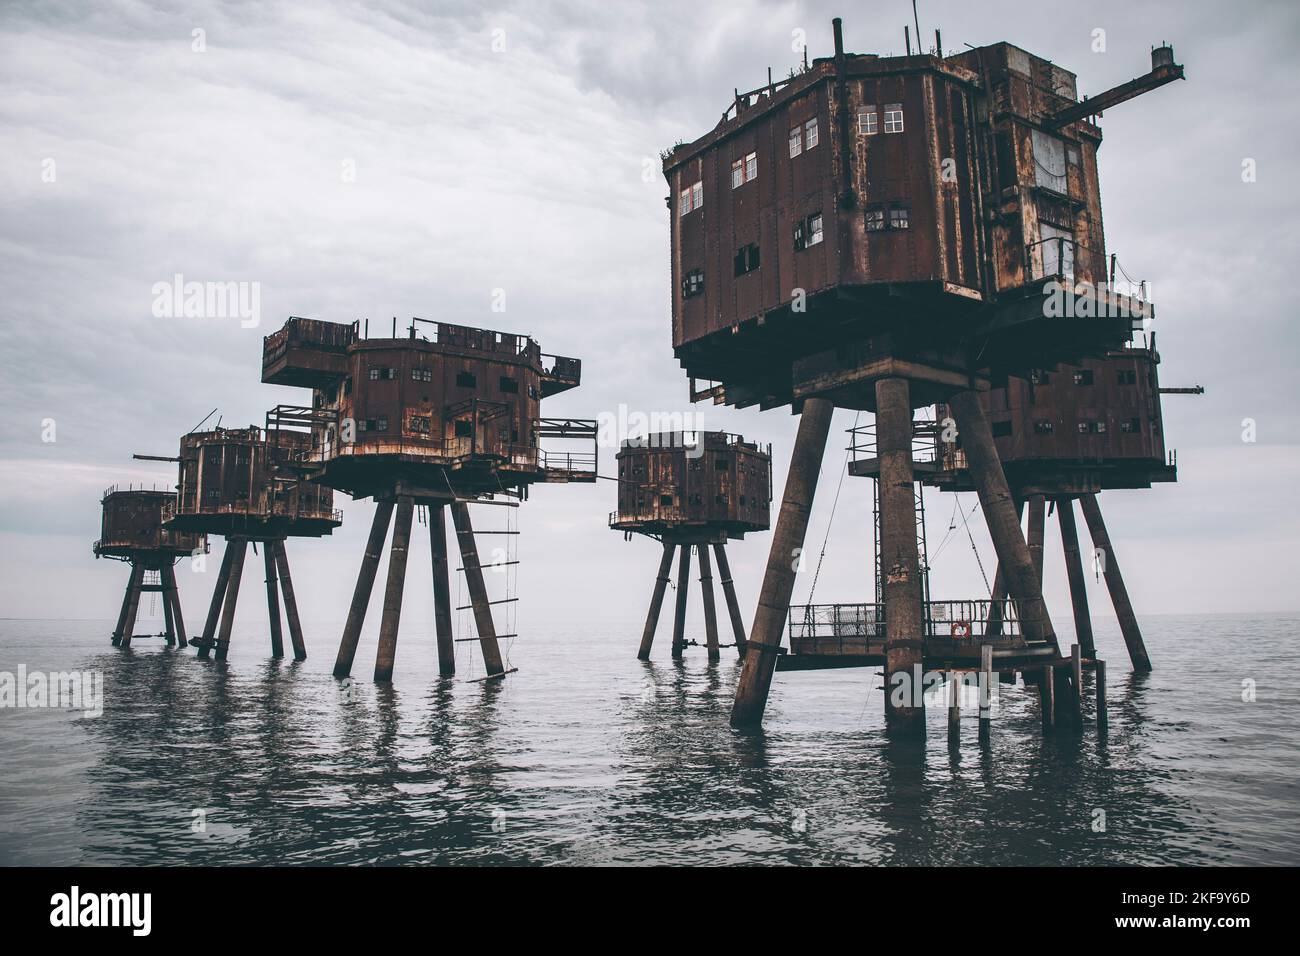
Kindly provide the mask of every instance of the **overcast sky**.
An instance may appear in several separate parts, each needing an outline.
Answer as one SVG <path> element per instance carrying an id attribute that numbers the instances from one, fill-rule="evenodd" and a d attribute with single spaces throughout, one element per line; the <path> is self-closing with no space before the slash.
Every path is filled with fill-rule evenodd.
<path id="1" fill-rule="evenodd" d="M 533 334 L 547 351 L 583 359 L 583 386 L 546 402 L 547 415 L 691 411 L 670 342 L 669 237 L 659 150 L 710 130 L 732 96 L 796 65 L 791 32 L 805 30 L 813 56 L 830 54 L 830 17 L 842 13 L 849 50 L 899 54 L 911 4 L 760 3 L 747 0 L 635 3 L 144 3 L 7 2 L 0 13 L 0 355 L 4 410 L 0 425 L 0 617 L 114 617 L 126 576 L 122 566 L 92 559 L 102 488 L 118 482 L 175 483 L 173 466 L 131 461 L 131 452 L 174 454 L 179 436 L 217 406 L 226 425 L 261 424 L 267 408 L 306 393 L 258 383 L 262 337 L 293 314 L 337 321 L 418 316 Z M 1094 94 L 1148 70 L 1151 44 L 1170 41 L 1189 78 L 1109 111 L 1100 161 L 1107 241 L 1127 270 L 1155 288 L 1163 385 L 1206 385 L 1206 395 L 1165 399 L 1166 440 L 1179 451 L 1179 484 L 1104 495 L 1102 502 L 1138 612 L 1294 610 L 1297 456 L 1295 282 L 1300 11 L 1292 2 L 920 2 L 922 33 L 940 27 L 947 50 L 1008 40 L 1077 72 L 1081 91 Z M 520 629 L 580 616 L 636 624 L 645 611 L 658 546 L 607 530 L 615 484 L 540 487 L 520 512 Z M 306 621 L 342 619 L 374 505 L 340 496 L 346 524 L 333 538 L 288 543 Z M 871 493 L 866 479 L 845 479 L 816 592 L 818 602 L 869 600 Z M 192 280 L 259 282 L 262 322 L 154 317 L 152 286 L 179 273 Z M 929 497 L 934 596 L 976 597 L 984 585 L 952 497 Z M 786 411 L 739 411 L 703 404 L 704 424 L 774 443 L 778 501 L 796 422 Z M 820 551 L 854 413 L 837 412 L 807 546 Z M 729 549 L 748 623 L 771 535 L 757 534 Z M 408 573 L 406 620 L 432 618 L 423 528 Z M 1049 524 L 1046 595 L 1055 617 L 1069 620 L 1056 523 Z M 213 576 L 178 570 L 190 629 L 200 626 Z M 977 510 L 969 523 L 990 577 L 993 555 Z M 258 590 L 246 590 L 241 621 L 265 615 Z M 307 637 L 333 652 L 334 624 Z M 1092 583 L 1094 612 L 1106 613 L 1103 585 Z M 1242 442 L 1242 419 L 1257 422 L 1257 442 Z M 505 289 L 506 313 L 491 312 L 493 289 Z M 1241 181 L 1245 158 L 1256 161 L 1257 182 Z M 1092 52 L 1094 29 L 1106 30 L 1106 52 Z M 56 442 L 42 441 L 44 420 L 55 420 Z M 604 448 L 600 471 L 613 474 L 613 449 Z"/>

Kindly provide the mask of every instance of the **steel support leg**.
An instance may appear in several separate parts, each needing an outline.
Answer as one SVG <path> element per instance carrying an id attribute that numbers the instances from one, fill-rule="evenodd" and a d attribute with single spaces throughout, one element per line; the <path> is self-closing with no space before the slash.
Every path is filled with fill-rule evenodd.
<path id="1" fill-rule="evenodd" d="M 171 564 L 166 564 L 162 571 L 164 583 L 171 600 L 173 611 L 173 621 L 176 633 L 178 648 L 184 648 L 188 646 L 188 642 L 174 569 Z"/>
<path id="2" fill-rule="evenodd" d="M 638 660 L 649 660 L 665 593 L 671 577 L 671 566 L 675 545 L 668 541 L 664 541 L 660 563 L 638 653 Z"/>
<path id="3" fill-rule="evenodd" d="M 141 565 L 133 565 L 133 569 L 128 596 L 128 604 L 119 646 L 124 647 L 130 646 L 138 613 L 138 607 L 145 570 Z"/>
<path id="4" fill-rule="evenodd" d="M 392 680 L 400 620 L 414 504 L 411 496 L 400 496 L 398 502 L 392 540 L 374 676 L 375 682 L 388 682 Z"/>
<path id="5" fill-rule="evenodd" d="M 692 546 L 684 543 L 680 547 L 673 637 L 671 653 L 674 660 L 683 658 L 685 643 L 685 625 L 687 610 L 687 600 L 689 589 L 691 556 Z"/>
<path id="6" fill-rule="evenodd" d="M 450 676 L 455 674 L 455 649 L 450 588 L 446 524 L 445 520 L 446 504 L 429 505 L 429 521 L 435 612 L 435 622 L 439 669 L 441 675 Z"/>
<path id="7" fill-rule="evenodd" d="M 743 658 L 745 653 L 746 637 L 743 621 L 724 544 L 714 544 L 713 548 L 722 587 L 731 623 L 738 656 Z"/>
<path id="8" fill-rule="evenodd" d="M 1041 590 L 1043 575 L 1045 524 L 1045 499 L 1043 495 L 1034 494 L 1028 497 L 1028 511 L 1029 515 L 1027 537 L 1027 544 Z"/>
<path id="9" fill-rule="evenodd" d="M 279 598 L 279 588 L 274 551 L 276 542 L 271 541 L 263 542 L 263 552 L 270 632 L 272 658 L 283 658 L 283 640 Z"/>
<path id="10" fill-rule="evenodd" d="M 333 673 L 336 678 L 347 677 L 350 673 L 355 656 L 382 552 L 393 510 L 393 501 L 377 501 L 376 509 L 341 641 Z"/>
<path id="11" fill-rule="evenodd" d="M 471 520 L 467 503 L 454 501 L 450 506 L 468 589 L 472 604 L 476 628 L 479 638 L 486 670 L 489 675 L 499 675 L 504 673 L 504 667 L 499 648 L 491 606 L 488 597 Z"/>
<path id="12" fill-rule="evenodd" d="M 1152 667 L 1130 599 L 1095 495 L 1085 495 L 1080 498 L 1083 512 L 1094 546 L 1103 551 L 1105 562 L 1103 573 L 1130 657 L 1135 672 L 1150 672 Z"/>
<path id="13" fill-rule="evenodd" d="M 807 399 L 804 403 L 782 502 L 769 553 L 763 585 L 751 629 L 730 721 L 736 727 L 760 725 L 768 696 L 790 604 L 833 411 L 833 404 L 827 399 Z"/>
<path id="14" fill-rule="evenodd" d="M 193 642 L 198 648 L 198 658 L 207 659 L 215 642 L 215 637 L 227 588 L 228 588 L 234 553 L 233 542 L 227 539 L 223 556 L 201 637 Z"/>
<path id="15" fill-rule="evenodd" d="M 126 623 L 127 617 L 131 604 L 132 594 L 137 583 L 137 564 L 131 563 L 127 586 L 125 590 L 116 625 L 112 633 L 111 642 L 113 646 L 120 646 Z"/>
<path id="16" fill-rule="evenodd" d="M 924 653 L 924 610 L 922 606 L 916 522 L 916 503 L 912 454 L 913 420 L 908 380 L 891 378 L 876 381 L 876 421 L 880 477 L 879 482 L 882 568 L 886 631 L 885 654 L 885 712 L 887 728 L 892 732 L 923 734 L 925 717 L 923 689 L 913 685 L 917 666 L 922 665 Z"/>
<path id="17" fill-rule="evenodd" d="M 1073 616 L 1077 640 L 1085 657 L 1092 659 L 1096 657 L 1096 651 L 1084 576 L 1072 499 L 1067 497 L 1055 499 L 1071 596 Z"/>
<path id="18" fill-rule="evenodd" d="M 230 539 L 228 548 L 234 552 L 230 568 L 230 575 L 221 616 L 221 622 L 215 648 L 215 660 L 222 661 L 227 659 L 234 618 L 249 540 L 245 538 Z"/>
<path id="19" fill-rule="evenodd" d="M 700 571 L 700 581 L 705 617 L 707 655 L 710 662 L 720 661 L 720 656 L 716 609 L 711 566 L 708 545 L 702 544 L 698 548 Z"/>
<path id="20" fill-rule="evenodd" d="M 285 614 L 296 661 L 305 660 L 307 656 L 294 587 L 287 558 L 287 553 L 284 538 L 274 542 L 274 553 L 279 572 L 280 588 L 283 595 Z"/>

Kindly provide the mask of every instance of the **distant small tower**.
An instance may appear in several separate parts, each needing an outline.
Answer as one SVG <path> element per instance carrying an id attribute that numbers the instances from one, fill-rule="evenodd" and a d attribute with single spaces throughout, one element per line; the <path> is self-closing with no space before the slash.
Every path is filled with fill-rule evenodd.
<path id="1" fill-rule="evenodd" d="M 189 432 L 180 439 L 179 467 L 178 493 L 166 512 L 167 529 L 224 536 L 228 540 L 201 637 L 193 639 L 200 658 L 206 659 L 214 647 L 217 661 L 227 657 L 248 545 L 261 543 L 265 568 L 272 657 L 284 656 L 280 608 L 281 593 L 296 661 L 307 657 L 285 546 L 286 537 L 318 537 L 330 534 L 341 522 L 341 513 L 333 508 L 333 490 L 302 478 L 288 465 L 308 451 L 309 436 L 289 433 L 273 434 L 253 426 Z"/>
<path id="2" fill-rule="evenodd" d="M 467 504 L 501 494 L 521 502 L 534 482 L 595 482 L 597 425 L 594 420 L 541 417 L 541 399 L 578 386 L 582 372 L 579 359 L 544 354 L 531 337 L 414 318 L 401 337 L 394 318 L 391 337 L 369 338 L 362 323 L 341 324 L 294 317 L 264 341 L 262 382 L 311 388 L 310 407 L 281 405 L 267 415 L 270 434 L 297 432 L 311 446 L 295 462 L 300 475 L 358 498 L 372 498 L 378 503 L 333 672 L 339 678 L 350 674 L 389 525 L 396 510 L 374 680 L 392 680 L 414 505 L 428 505 L 434 575 L 435 612 L 440 673 L 456 673 L 445 525 L 445 505 L 450 508 L 479 641 L 489 679 L 506 674 L 489 597 Z M 543 446 L 542 439 L 582 443 L 576 450 Z"/>
<path id="3" fill-rule="evenodd" d="M 648 661 L 664 596 L 669 581 L 674 550 L 680 547 L 672 657 L 679 660 L 687 643 L 684 634 L 692 547 L 698 551 L 709 661 L 719 661 L 720 653 L 709 549 L 712 545 L 739 655 L 744 657 L 746 638 L 726 551 L 726 541 L 769 528 L 771 493 L 771 449 L 724 432 L 681 433 L 676 431 L 625 441 L 618 454 L 618 510 L 610 515 L 609 526 L 630 536 L 637 533 L 662 541 L 662 557 L 637 657 Z"/>
<path id="4" fill-rule="evenodd" d="M 166 645 L 188 646 L 174 570 L 175 560 L 207 550 L 206 538 L 200 533 L 182 533 L 163 528 L 163 513 L 175 496 L 166 490 L 124 489 L 115 486 L 107 489 L 102 496 L 101 536 L 93 545 L 94 556 L 127 562 L 131 569 L 126 591 L 112 639 L 113 646 L 130 647 L 141 593 L 147 591 L 162 593 Z"/>

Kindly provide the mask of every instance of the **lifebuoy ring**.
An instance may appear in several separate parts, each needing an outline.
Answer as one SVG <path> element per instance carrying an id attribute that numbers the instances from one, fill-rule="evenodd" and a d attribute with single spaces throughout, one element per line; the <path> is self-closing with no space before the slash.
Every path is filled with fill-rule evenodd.
<path id="1" fill-rule="evenodd" d="M 969 638 L 971 635 L 971 624 L 967 621 L 953 621 L 950 628 L 950 633 L 953 638 Z"/>

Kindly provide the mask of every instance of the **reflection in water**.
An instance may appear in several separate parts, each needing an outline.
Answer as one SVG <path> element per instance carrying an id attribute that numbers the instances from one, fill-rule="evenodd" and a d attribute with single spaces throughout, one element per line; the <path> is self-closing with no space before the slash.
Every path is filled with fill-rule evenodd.
<path id="1" fill-rule="evenodd" d="M 241 633 L 224 665 L 147 643 L 123 652 L 103 644 L 103 624 L 5 622 L 0 627 L 0 668 L 102 668 L 107 706 L 98 720 L 58 711 L 0 711 L 0 737 L 8 770 L 0 794 L 0 863 L 307 863 L 737 863 L 1061 864 L 1297 861 L 1296 750 L 1287 716 L 1299 704 L 1293 682 L 1279 680 L 1253 705 L 1241 702 L 1240 675 L 1212 671 L 1203 652 L 1175 638 L 1186 629 L 1147 626 L 1159 669 L 1138 677 L 1111 663 L 1110 734 L 1043 738 L 1033 694 L 1007 685 L 989 746 L 977 743 L 975 709 L 963 710 L 961 747 L 949 748 L 944 707 L 933 706 L 923 747 L 884 736 L 879 674 L 863 671 L 778 675 L 764 731 L 737 733 L 727 724 L 738 661 L 637 662 L 633 628 L 558 633 L 514 649 L 520 672 L 501 683 L 439 678 L 431 639 L 412 638 L 410 662 L 392 686 L 333 679 L 327 653 L 303 662 L 265 660 L 265 634 Z M 1286 646 L 1289 622 L 1252 625 L 1247 677 L 1292 664 Z M 1232 639 L 1230 620 L 1215 641 L 1204 621 L 1205 648 Z M 1109 635 L 1112 662 L 1123 662 L 1117 635 Z"/>

